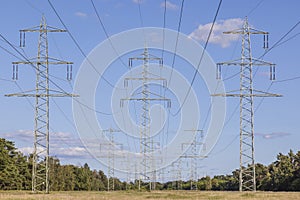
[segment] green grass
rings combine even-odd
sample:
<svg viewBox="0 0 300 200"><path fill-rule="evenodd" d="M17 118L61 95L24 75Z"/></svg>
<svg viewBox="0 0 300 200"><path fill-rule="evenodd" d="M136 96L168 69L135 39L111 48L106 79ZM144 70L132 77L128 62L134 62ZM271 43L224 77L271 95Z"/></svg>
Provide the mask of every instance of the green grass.
<svg viewBox="0 0 300 200"><path fill-rule="evenodd" d="M206 191L155 191L149 192L127 191L98 192L87 192L83 191L77 192L52 192L49 194L32 194L27 191L0 191L0 199L11 200L74 200L140 200L163 200L180 199L187 200L185 199L196 200L230 200L245 199L258 200L262 199L267 200L283 200L288 199L295 200L300 199L300 192L257 192L253 193L249 192L245 193L235 192L228 192Z"/></svg>
<svg viewBox="0 0 300 200"><path fill-rule="evenodd" d="M249 198L254 198L256 193L252 193L246 192L248 193L244 193L240 196L244 198L246 197Z"/></svg>

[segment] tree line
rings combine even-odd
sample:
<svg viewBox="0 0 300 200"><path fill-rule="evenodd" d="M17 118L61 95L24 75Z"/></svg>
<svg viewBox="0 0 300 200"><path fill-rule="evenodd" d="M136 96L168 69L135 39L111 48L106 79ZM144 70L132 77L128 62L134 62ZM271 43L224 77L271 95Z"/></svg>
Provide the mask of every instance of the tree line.
<svg viewBox="0 0 300 200"><path fill-rule="evenodd" d="M295 154L291 149L287 155L279 153L276 160L267 166L259 163L255 165L256 177L256 184L257 190L266 191L300 191L300 150ZM229 175L217 175L211 178L210 176L203 177L195 182L197 190L208 190L231 191L235 191L239 190L239 169L237 169ZM179 189L190 190L190 181L183 182L179 180L174 183L174 181L166 183L165 184L164 188L175 189Z"/></svg>
<svg viewBox="0 0 300 200"><path fill-rule="evenodd" d="M99 170L91 170L87 163L82 166L68 165L62 165L58 158L49 157L50 169L49 173L50 177L50 191L102 191L107 190L107 177L103 171ZM286 155L279 153L276 160L267 166L260 164L256 164L256 180L257 190L268 191L300 191L300 150L296 154L292 150ZM31 190L32 157L23 155L22 152L18 151L13 142L0 137L0 190ZM209 176L203 177L193 183L198 190L211 190L234 191L239 189L239 170L237 169L229 175L219 175L212 177ZM156 183L156 189L161 190L180 189L187 190L191 190L191 181L186 181L178 180L164 183ZM138 189L138 180L129 183L123 182L114 177L114 190ZM141 182L141 188L146 190L148 184Z"/></svg>
<svg viewBox="0 0 300 200"><path fill-rule="evenodd" d="M101 191L107 189L107 177L102 170L91 170L87 163L82 166L66 165L61 165L58 158L49 157L49 161L50 191ZM31 180L32 176L32 156L26 156L19 152L12 141L9 141L3 138L0 138L0 190L31 190L32 184ZM121 190L125 189L124 183L114 177L115 189L117 190Z"/></svg>

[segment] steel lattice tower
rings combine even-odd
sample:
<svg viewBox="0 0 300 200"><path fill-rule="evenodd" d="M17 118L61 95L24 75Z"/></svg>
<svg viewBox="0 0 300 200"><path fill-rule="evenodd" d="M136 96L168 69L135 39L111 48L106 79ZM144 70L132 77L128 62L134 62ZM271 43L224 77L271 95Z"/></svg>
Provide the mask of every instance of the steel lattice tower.
<svg viewBox="0 0 300 200"><path fill-rule="evenodd" d="M204 145L204 143L197 140L197 135L199 134L196 134L192 142L190 143L182 143L182 145L190 145L190 154L186 154L179 157L182 158L188 158L192 159L190 161L191 168L190 169L190 190L197 190L197 179L198 175L197 170L197 159L201 158L205 158L205 156L203 156L197 155L197 146L202 145ZM191 132L200 133L201 135L201 140L203 140L203 130L200 130L195 129L191 130L184 130L187 132Z"/></svg>
<svg viewBox="0 0 300 200"><path fill-rule="evenodd" d="M177 160L171 164L171 172L173 175L173 177L169 177L173 179L172 184L172 188L178 190L182 190L182 166L181 157L179 157L178 160Z"/></svg>
<svg viewBox="0 0 300 200"><path fill-rule="evenodd" d="M107 185L107 189L108 191L113 190L115 189L114 178L115 178L114 173L115 169L114 171L115 154L113 146L123 146L120 144L115 143L114 138L114 132L121 132L121 130L117 130L110 128L111 129L103 130L103 133L108 133L108 138L110 143L108 144L100 144L103 145L107 145L108 147L108 157L107 155L108 161L108 170L107 181L108 181Z"/></svg>
<svg viewBox="0 0 300 200"><path fill-rule="evenodd" d="M258 30L254 29L249 26L247 17L246 17L242 28L232 31L224 32L224 34L237 34L241 35L242 41L242 46L241 57L240 59L227 62L217 63L217 78L220 78L221 65L227 65L240 66L240 88L237 93L234 94L235 91L230 92L225 94L214 94L213 96L240 97L240 161L239 184L239 191L256 191L255 167L254 152L254 112L253 97L277 97L282 96L277 94L273 94L256 90L253 89L253 66L270 66L270 79L275 81L275 64L258 59L252 58L252 53L250 36L253 34L262 34L264 37L264 48L268 48L268 32Z"/></svg>
<svg viewBox="0 0 300 200"><path fill-rule="evenodd" d="M66 32L66 30L59 29L47 26L45 17L43 15L40 24L41 25L28 29L20 30L20 46L25 47L25 32L38 32L39 34L37 57L26 61L13 62L13 78L18 79L18 64L26 64L31 65L35 68L36 74L36 89L23 93L9 94L5 96L30 97L35 97L34 137L33 163L32 174L32 193L42 192L49 193L49 143L49 97L72 97L77 95L62 92L53 91L49 89L49 65L53 65L66 64L68 69L67 76L67 80L71 79L71 66L72 62L63 61L49 58L48 53L48 41L47 34L50 32Z"/></svg>
<svg viewBox="0 0 300 200"><path fill-rule="evenodd" d="M135 97L125 98L121 99L121 102L126 101L141 101L142 105L140 127L140 153L142 157L141 163L142 171L140 175L139 182L141 181L141 176L145 180L149 180L149 190L154 189L155 185L156 176L155 163L155 159L153 155L154 150L154 145L153 138L151 138L150 129L150 118L149 107L151 101L168 101L168 107L170 107L170 99L165 98L153 92L151 92L149 87L150 81L163 81L164 87L166 84L166 79L159 77L154 77L149 71L149 61L158 61L159 65L162 66L163 62L162 58L155 57L149 55L148 48L144 48L144 51L141 57L129 58L129 66L131 69L133 60L138 60L143 61L143 68L141 76L136 78L132 77L124 79L127 86L129 80L142 81L142 89L140 97ZM147 174L151 173L151 175Z"/></svg>

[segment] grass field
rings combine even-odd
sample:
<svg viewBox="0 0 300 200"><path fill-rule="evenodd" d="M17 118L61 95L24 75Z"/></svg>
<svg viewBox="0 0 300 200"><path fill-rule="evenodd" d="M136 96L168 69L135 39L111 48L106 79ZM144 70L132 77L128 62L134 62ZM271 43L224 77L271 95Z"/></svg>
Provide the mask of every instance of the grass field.
<svg viewBox="0 0 300 200"><path fill-rule="evenodd" d="M286 199L293 200L300 199L300 192L257 192L253 193L227 192L198 191L164 191L142 192L129 191L101 192L52 192L46 195L44 194L31 194L30 192L16 191L0 191L0 199L15 200L21 199L24 200L47 199L52 200L105 200L144 200L142 199L150 200L183 199L191 199L196 200L200 199L213 200L251 199L256 200L261 199L265 200L266 199L276 200L280 199L284 200Z"/></svg>

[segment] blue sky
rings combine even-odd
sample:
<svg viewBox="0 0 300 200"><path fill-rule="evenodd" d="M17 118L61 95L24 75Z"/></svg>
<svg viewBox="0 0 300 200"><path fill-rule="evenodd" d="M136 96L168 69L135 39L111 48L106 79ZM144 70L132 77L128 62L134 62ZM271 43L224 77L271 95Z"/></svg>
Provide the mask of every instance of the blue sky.
<svg viewBox="0 0 300 200"><path fill-rule="evenodd" d="M261 0L224 0L219 11L213 34L207 48L207 52L215 62L227 61L240 57L240 38L230 37L224 37L221 32L241 26L242 21L246 15L251 25L255 28L269 32L269 46L271 47L288 33L281 42L266 54L262 59L276 63L276 80L272 84L267 76L268 68L260 67L256 73L254 87L260 90L267 90L270 86L270 92L282 94L281 98L267 98L260 104L261 99L255 99L255 108L259 105L255 114L255 151L256 162L267 164L275 160L275 156L280 152L287 153L291 148L295 151L299 150L300 131L298 114L300 109L298 102L300 97L298 90L300 72L298 58L298 47L300 43L300 26L295 27L289 34L288 31L300 20L299 10L300 2L296 0L281 1ZM11 81L12 73L12 66L10 62L20 60L6 52L3 48L19 56L15 51L0 39L0 74L0 109L2 114L0 118L0 136L16 141L16 145L26 152L31 151L32 145L31 137L33 128L33 99L7 97L3 95L34 88L34 70L29 66L19 66L19 80L15 82ZM152 27L163 27L164 0L94 0L95 5L109 36L135 28ZM71 163L81 165L87 162L94 168L105 168L100 163L89 157L80 141L74 124L72 112L72 99L51 99L51 105L50 117L52 138L51 155L59 157L63 163ZM92 2L84 0L63 1L53 0L51 2L71 34L80 46L83 52L87 55L100 43L107 39L94 11ZM229 173L239 167L239 113L236 108L240 100L231 98L226 101L226 124L215 147L205 160L199 161L199 175L208 175ZM2 4L0 14L2 21L0 34L17 47L19 43L19 29L28 28L38 25L43 13L51 26L63 28L62 24L47 1L11 0ZM199 44L204 45L206 36L214 17L219 1L214 0L210 1L189 0L184 2L180 31L196 40ZM52 57L74 61L73 69L74 80L84 58L68 33L49 34L49 51ZM177 31L181 7L181 0L167 0L165 28ZM66 72L65 66L52 66L49 72L53 75L52 80L71 93L74 82L65 82ZM200 106L205 116L209 110L207 106L210 98L208 92L200 89L203 85L202 77L198 76L193 88L199 99L203 99L204 104ZM239 88L239 76L234 76L238 71L233 67L223 70L223 78L234 77L224 82L227 91ZM110 112L109 107L109 99L101 101L101 95L109 96L111 88L106 86L98 88L97 95L100 103L96 103L96 110ZM37 44L37 34L26 34L26 47L24 51L28 57L35 57ZM173 67L190 80L194 71L191 67L182 68L187 63L178 57ZM260 57L264 52L262 45L263 38L255 35L252 39L252 53L254 57ZM106 72L106 78L115 84L119 76L127 71L114 68ZM109 117L97 114L98 119L106 122L106 128L116 125L111 123ZM172 62L172 54L166 52L164 60L169 66ZM130 54L120 57L126 64L128 57L137 55L137 51ZM207 128L207 124L200 120L200 128ZM116 61L113 66L122 65L121 61ZM176 129L175 122L170 122L172 128ZM128 139L120 135L119 141ZM126 147L135 144L127 142ZM140 19L139 6L142 14ZM153 51L159 55L160 51Z"/></svg>

